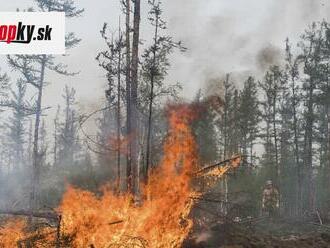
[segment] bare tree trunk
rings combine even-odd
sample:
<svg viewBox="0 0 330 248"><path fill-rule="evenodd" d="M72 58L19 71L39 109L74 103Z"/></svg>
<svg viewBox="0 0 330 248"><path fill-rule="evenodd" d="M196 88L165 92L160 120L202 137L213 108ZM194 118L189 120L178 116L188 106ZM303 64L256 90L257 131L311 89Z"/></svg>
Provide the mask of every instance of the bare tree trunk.
<svg viewBox="0 0 330 248"><path fill-rule="evenodd" d="M314 187L313 176L312 159L313 155L312 155L313 133L313 124L314 120L313 113L314 115L313 106L314 108L313 99L314 90L313 81L310 86L309 93L308 97L307 116L305 131L305 146L304 157L305 155L304 163L305 167L307 170L307 175L308 180L307 185L307 189L308 205L309 209L307 210L314 210L315 205L314 198Z"/></svg>
<svg viewBox="0 0 330 248"><path fill-rule="evenodd" d="M120 192L121 178L121 101L121 64L122 58L121 49L121 45L119 46L118 59L118 76L117 81L118 79L117 88L117 188L118 192ZM120 21L119 22L119 40L120 44L122 40Z"/></svg>
<svg viewBox="0 0 330 248"><path fill-rule="evenodd" d="M329 154L330 136L330 114L329 101L328 99L325 103L325 109L326 119L325 136L325 148L324 152L325 152L324 158L325 165L323 165L327 168L327 172L329 170L329 166L330 162L329 158ZM327 84L326 91L328 95L330 92L330 83L328 79Z"/></svg>
<svg viewBox="0 0 330 248"><path fill-rule="evenodd" d="M276 174L278 181L280 178L281 172L279 164L278 147L277 127L276 124L276 95L274 95L273 100L273 134L274 138L275 154L275 158Z"/></svg>
<svg viewBox="0 0 330 248"><path fill-rule="evenodd" d="M228 213L228 188L229 190L228 185L228 179L227 175L224 176L225 190L225 200L224 213L226 217Z"/></svg>
<svg viewBox="0 0 330 248"><path fill-rule="evenodd" d="M41 106L43 90L44 78L45 67L46 61L46 55L42 55L41 67L40 80L38 90L38 96L36 110L36 115L34 131L33 152L33 168L32 183L32 187L30 199L30 211L35 210L38 208L39 200L39 196L40 174L40 160L38 143L39 139L39 128L41 116Z"/></svg>
<svg viewBox="0 0 330 248"><path fill-rule="evenodd" d="M57 164L57 119L55 119L54 122L54 152L53 150L54 154L54 163L55 167Z"/></svg>
<svg viewBox="0 0 330 248"><path fill-rule="evenodd" d="M302 198L302 182L301 167L299 158L299 154L298 133L298 126L297 111L296 104L297 106L297 102L295 79L293 75L292 77L292 91L293 111L293 121L294 137L294 141L295 159L297 171L297 182L296 207L296 211L299 216L300 216L302 207L301 208Z"/></svg>
<svg viewBox="0 0 330 248"><path fill-rule="evenodd" d="M271 158L271 124L269 116L265 117L267 118L266 129L266 156L268 164L272 159ZM268 112L269 114L269 111Z"/></svg>
<svg viewBox="0 0 330 248"><path fill-rule="evenodd" d="M226 100L227 100L227 96L228 92L227 85L229 81L229 74L226 75L225 88L225 99L226 99L224 105L224 135L224 144L223 157L225 160L227 155L228 137L228 104L229 104Z"/></svg>
<svg viewBox="0 0 330 248"><path fill-rule="evenodd" d="M60 107L58 106L56 115L54 121L54 151L53 149L54 155L54 166L57 166L58 164L58 155L57 157L58 149L58 132L57 134L58 127L59 117Z"/></svg>
<svg viewBox="0 0 330 248"><path fill-rule="evenodd" d="M253 157L253 147L254 145L252 140L251 139L250 150L250 162L253 167L254 162Z"/></svg>
<svg viewBox="0 0 330 248"><path fill-rule="evenodd" d="M33 150L31 149L33 145L32 142L33 144L33 124L31 118L30 120L29 126L29 130L28 147L28 153L29 167L31 166L33 162L32 163L33 154L32 156Z"/></svg>
<svg viewBox="0 0 330 248"><path fill-rule="evenodd" d="M328 173L327 178L329 178L330 174L330 139L330 112L329 99L326 103L326 107L327 121L327 138L326 143L327 141L326 154L326 161L327 173ZM330 91L330 83L328 80L327 85L327 92L329 95ZM330 189L330 183L328 179L328 186Z"/></svg>
<svg viewBox="0 0 330 248"><path fill-rule="evenodd" d="M130 13L131 9L130 4L130 0L126 0L126 113L127 111L126 128L127 128L126 133L128 140L131 133L131 119L130 121L131 115L131 55L130 34ZM127 142L126 169L126 176L127 190L131 192L132 192L132 183L131 162L131 142Z"/></svg>
<svg viewBox="0 0 330 248"><path fill-rule="evenodd" d="M151 84L151 90L149 104L149 109L148 122L147 135L147 139L146 158L146 164L145 173L146 173L145 177L146 183L148 183L149 169L150 165L151 147L151 138L152 120L153 110L154 88L154 83L152 79Z"/></svg>
<svg viewBox="0 0 330 248"><path fill-rule="evenodd" d="M131 143L131 155L132 177L132 192L137 194L136 190L138 187L138 130L137 126L138 118L137 99L138 83L138 75L139 53L139 48L140 14L140 0L135 0L134 5L134 21L133 28L134 32L133 35L132 58L131 92L131 132L133 136Z"/></svg>

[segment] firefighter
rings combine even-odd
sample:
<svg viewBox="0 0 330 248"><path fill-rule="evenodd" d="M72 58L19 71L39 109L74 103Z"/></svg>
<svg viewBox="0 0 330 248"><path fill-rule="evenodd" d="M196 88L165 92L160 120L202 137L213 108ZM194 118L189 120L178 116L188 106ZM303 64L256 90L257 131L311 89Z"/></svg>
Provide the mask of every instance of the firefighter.
<svg viewBox="0 0 330 248"><path fill-rule="evenodd" d="M263 191L262 200L262 208L263 212L268 214L270 218L276 217L279 211L279 194L278 190L274 187L273 182L270 180L268 180Z"/></svg>

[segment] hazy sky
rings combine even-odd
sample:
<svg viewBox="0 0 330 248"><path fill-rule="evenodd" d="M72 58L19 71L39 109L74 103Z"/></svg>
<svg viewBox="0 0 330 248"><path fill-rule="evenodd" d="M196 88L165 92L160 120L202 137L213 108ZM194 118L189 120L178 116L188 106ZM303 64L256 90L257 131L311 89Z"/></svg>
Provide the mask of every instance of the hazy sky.
<svg viewBox="0 0 330 248"><path fill-rule="evenodd" d="M166 82L173 83L177 81L184 85L184 97L190 97L210 79L220 77L227 72L233 72L237 75L255 74L261 72L269 61L262 56L266 51L275 52L280 51L284 46L285 39L289 36L295 41L310 22L330 18L330 0L163 0L164 15L168 22L169 31L175 39L183 41L188 50L185 54L177 54L172 57L172 68ZM66 78L48 74L47 79L51 84L46 88L44 98L44 105L55 106L62 102L60 95L65 84L69 84L76 88L79 104L83 111L87 112L101 105L106 83L104 73L98 66L95 60L95 56L104 46L99 31L102 27L104 22L108 22L110 26L117 28L119 16L119 0L77 0L77 5L85 9L84 16L67 21L67 30L76 32L77 36L82 38L81 45L69 52L70 56L62 58L70 67L74 71L80 71L80 75L70 78ZM15 0L7 1L1 0L1 11L14 11L18 8L23 9L33 5L33 1L27 0ZM151 36L144 20L142 26L141 38L146 40ZM146 4L147 0L143 0L142 20L146 16L147 8ZM0 68L6 70L5 57L1 56Z"/></svg>

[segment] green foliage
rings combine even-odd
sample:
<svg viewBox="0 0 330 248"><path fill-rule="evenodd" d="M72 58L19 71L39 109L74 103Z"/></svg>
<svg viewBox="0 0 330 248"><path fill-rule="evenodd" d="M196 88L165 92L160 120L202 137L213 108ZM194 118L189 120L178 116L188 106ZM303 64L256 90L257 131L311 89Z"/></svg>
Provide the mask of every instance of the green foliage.
<svg viewBox="0 0 330 248"><path fill-rule="evenodd" d="M198 113L198 118L194 121L192 125L192 129L196 139L198 146L201 166L202 165L208 164L220 159L219 158L218 146L219 142L218 137L215 127L216 114L212 110L212 108L210 108ZM197 104L203 104L203 99L200 91L196 96L194 102Z"/></svg>
<svg viewBox="0 0 330 248"><path fill-rule="evenodd" d="M241 152L245 155L249 154L252 159L253 152L253 148L254 142L258 136L259 131L260 113L259 109L258 92L257 85L253 77L249 77L244 83L244 87L240 94L239 115L239 119L238 120L240 128L241 136ZM249 152L247 151L249 147Z"/></svg>

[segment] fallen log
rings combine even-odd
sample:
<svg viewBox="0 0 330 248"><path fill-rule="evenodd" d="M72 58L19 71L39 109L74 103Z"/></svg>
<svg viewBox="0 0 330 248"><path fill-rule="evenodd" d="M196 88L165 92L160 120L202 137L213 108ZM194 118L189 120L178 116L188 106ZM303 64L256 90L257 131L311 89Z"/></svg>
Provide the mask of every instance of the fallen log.
<svg viewBox="0 0 330 248"><path fill-rule="evenodd" d="M11 210L0 210L0 215L6 215L23 216L31 216L37 218L42 218L47 219L54 220L58 221L60 219L60 215L56 213L52 212L40 212L23 210L19 210L15 211Z"/></svg>

